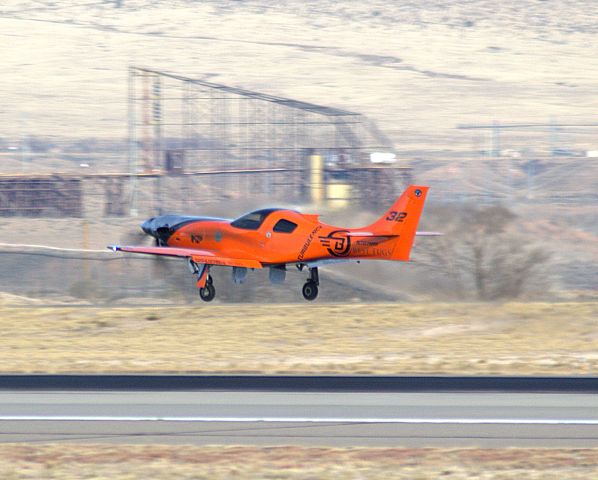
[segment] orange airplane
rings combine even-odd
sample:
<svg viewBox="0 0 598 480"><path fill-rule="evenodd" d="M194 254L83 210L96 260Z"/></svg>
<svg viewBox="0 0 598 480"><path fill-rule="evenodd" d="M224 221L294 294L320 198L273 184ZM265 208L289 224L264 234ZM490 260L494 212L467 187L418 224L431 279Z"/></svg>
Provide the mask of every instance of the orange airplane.
<svg viewBox="0 0 598 480"><path fill-rule="evenodd" d="M429 187L423 186L409 186L383 216L369 226L361 228L342 228L319 222L319 215L301 213L294 210L271 208L254 211L234 220L205 217L165 215L149 219L141 225L142 231L155 238L156 247L111 245L107 248L117 251L186 258L191 272L197 277L196 283L202 301L211 301L215 296L215 289L209 269L214 266L231 266L234 283L244 283L249 269L269 268L269 276L272 283L284 283L287 267L294 265L301 271L307 267L309 276L301 291L306 300L314 300L318 294L319 278L318 269L320 265L345 261L374 260L408 261L415 235L438 235L437 233L416 231Z"/></svg>

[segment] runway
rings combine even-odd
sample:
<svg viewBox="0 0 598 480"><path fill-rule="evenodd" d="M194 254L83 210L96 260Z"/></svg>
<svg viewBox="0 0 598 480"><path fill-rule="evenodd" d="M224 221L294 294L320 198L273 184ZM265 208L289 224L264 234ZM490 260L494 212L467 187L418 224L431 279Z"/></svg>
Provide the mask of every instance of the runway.
<svg viewBox="0 0 598 480"><path fill-rule="evenodd" d="M598 447L598 396L593 394L465 392L460 393L342 392L197 391L191 392L124 391L71 392L31 391L0 391L0 442L136 443L281 445L348 446L439 446L446 447L469 446L494 447L522 446L535 447Z"/></svg>

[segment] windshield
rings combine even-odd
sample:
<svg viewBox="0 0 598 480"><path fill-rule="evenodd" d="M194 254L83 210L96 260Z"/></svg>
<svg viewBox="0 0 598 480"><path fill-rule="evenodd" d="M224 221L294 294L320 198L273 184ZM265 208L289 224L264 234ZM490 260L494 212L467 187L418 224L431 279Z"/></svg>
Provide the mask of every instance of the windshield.
<svg viewBox="0 0 598 480"><path fill-rule="evenodd" d="M244 229L255 230L259 229L263 222L267 217L271 213L279 209L263 209L265 210L260 210L249 213L237 219L230 224L234 227Z"/></svg>

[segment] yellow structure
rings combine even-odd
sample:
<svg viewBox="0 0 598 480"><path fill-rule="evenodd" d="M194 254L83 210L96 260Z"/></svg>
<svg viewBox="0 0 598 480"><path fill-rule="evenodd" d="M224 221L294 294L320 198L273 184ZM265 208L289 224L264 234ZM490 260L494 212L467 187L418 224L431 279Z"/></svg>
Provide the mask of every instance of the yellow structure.
<svg viewBox="0 0 598 480"><path fill-rule="evenodd" d="M331 208L338 209L345 208L349 205L349 201L351 193L351 185L347 183L329 183L326 188L327 205Z"/></svg>

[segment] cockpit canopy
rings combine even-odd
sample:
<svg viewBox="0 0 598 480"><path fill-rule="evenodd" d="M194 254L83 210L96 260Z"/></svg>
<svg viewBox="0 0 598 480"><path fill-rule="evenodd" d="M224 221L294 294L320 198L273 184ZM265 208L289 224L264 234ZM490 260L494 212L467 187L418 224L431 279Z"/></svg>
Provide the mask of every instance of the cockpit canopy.
<svg viewBox="0 0 598 480"><path fill-rule="evenodd" d="M263 209L254 211L246 214L231 222L231 226L242 229L253 230L259 229L262 224L267 217L272 213L282 209L276 208L272 208L268 209Z"/></svg>

